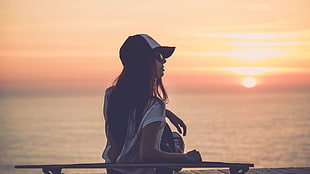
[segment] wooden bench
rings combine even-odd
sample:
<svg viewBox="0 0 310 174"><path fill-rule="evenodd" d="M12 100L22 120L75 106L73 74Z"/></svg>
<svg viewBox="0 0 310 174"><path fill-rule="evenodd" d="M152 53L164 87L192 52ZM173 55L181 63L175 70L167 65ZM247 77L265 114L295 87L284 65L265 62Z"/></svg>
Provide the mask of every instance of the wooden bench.
<svg viewBox="0 0 310 174"><path fill-rule="evenodd" d="M246 163L235 163L213 162L202 162L200 163L116 163L94 163L72 164L60 164L38 165L16 165L15 168L22 169L20 168L29 169L33 169L37 168L43 170L44 174L61 174L61 170L65 168L67 169L88 168L96 169L101 168L157 168L161 167L176 168L229 168L230 172L230 174L242 174L246 173L249 169L249 167L254 167L254 164Z"/></svg>

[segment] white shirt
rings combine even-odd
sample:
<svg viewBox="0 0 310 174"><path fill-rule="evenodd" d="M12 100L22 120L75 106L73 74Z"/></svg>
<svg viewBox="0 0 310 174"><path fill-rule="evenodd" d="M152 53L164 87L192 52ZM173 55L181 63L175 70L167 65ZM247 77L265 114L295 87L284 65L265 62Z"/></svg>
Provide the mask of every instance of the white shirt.
<svg viewBox="0 0 310 174"><path fill-rule="evenodd" d="M122 149L120 154L116 160L116 163L140 162L141 162L140 157L140 145L141 141L142 129L146 126L154 122L165 122L165 103L161 100L153 96L148 102L144 111L143 117L141 121L137 131L135 131L136 127L133 120L129 116L128 122L127 135ZM125 174L151 174L155 173L153 168L130 168L124 169L120 168L116 168L112 170L116 170ZM107 137L107 142L106 146L102 155L103 159L108 163L112 163L108 156L111 145ZM112 88L108 88L105 93L104 106L104 117L107 121L107 112L108 102L107 98ZM160 141L156 143L156 147L160 150ZM162 135L164 128L163 126L159 133L160 137ZM108 135L108 132L105 134ZM110 129L105 129L108 130Z"/></svg>

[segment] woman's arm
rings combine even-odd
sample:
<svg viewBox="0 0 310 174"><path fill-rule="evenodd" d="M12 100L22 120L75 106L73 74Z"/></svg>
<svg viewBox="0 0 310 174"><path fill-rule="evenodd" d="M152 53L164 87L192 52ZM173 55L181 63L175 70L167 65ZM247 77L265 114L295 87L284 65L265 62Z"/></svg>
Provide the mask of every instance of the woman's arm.
<svg viewBox="0 0 310 174"><path fill-rule="evenodd" d="M186 136L187 130L187 128L185 124L177 115L170 111L171 110L166 109L166 115L167 117L170 121L177 129L180 134L182 134L182 128L183 130L183 136Z"/></svg>
<svg viewBox="0 0 310 174"><path fill-rule="evenodd" d="M166 122L153 122L143 128L142 133L140 152L140 158L144 161L164 161L185 162L198 162L202 161L201 157L199 152L194 150L185 154L177 153L173 153L165 152L160 150L159 147L156 147L156 143L160 142L161 136L159 133L160 129L165 126Z"/></svg>

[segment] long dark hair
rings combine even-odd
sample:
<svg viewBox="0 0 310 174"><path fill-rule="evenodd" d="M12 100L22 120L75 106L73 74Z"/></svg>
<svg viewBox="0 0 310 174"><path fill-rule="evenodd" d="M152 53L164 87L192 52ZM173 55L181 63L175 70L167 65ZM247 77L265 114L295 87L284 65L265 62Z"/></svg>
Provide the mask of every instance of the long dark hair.
<svg viewBox="0 0 310 174"><path fill-rule="evenodd" d="M151 97L155 97L159 98L165 102L167 102L168 98L166 91L163 85L162 78L160 77L156 77L155 62L157 57L159 53L153 50L149 49L139 49L139 52L135 51L135 49L130 49L126 48L126 52L122 54L122 49L121 47L120 55L122 62L124 66L122 71L118 78L115 80L112 91L110 93L108 99L109 102L107 112L107 122L109 126L109 132L121 147L124 143L127 132L127 128L128 122L129 117L134 119L136 127L137 128L142 118L144 109L148 102Z"/></svg>

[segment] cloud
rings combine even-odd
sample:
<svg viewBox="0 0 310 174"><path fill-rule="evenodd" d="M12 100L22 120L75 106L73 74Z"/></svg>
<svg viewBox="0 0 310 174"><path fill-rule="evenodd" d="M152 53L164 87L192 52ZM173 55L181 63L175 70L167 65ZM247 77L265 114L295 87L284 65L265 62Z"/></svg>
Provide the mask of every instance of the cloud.
<svg viewBox="0 0 310 174"><path fill-rule="evenodd" d="M234 46L249 47L258 47L279 46L291 46L306 45L310 45L310 42L305 43L303 42L236 42L231 44Z"/></svg>
<svg viewBox="0 0 310 174"><path fill-rule="evenodd" d="M279 51L275 51L262 49L255 49L251 50L237 50L226 52L206 52L198 53L199 55L210 56L228 57L236 59L247 62L255 62L267 59L282 57L285 57L292 56L292 53L288 53Z"/></svg>
<svg viewBox="0 0 310 174"><path fill-rule="evenodd" d="M233 72L243 75L256 75L268 72L278 71L281 69L277 68L263 67L230 67L226 68L218 68L218 70L230 71Z"/></svg>
<svg viewBox="0 0 310 174"><path fill-rule="evenodd" d="M297 33L290 32L292 33L214 33L200 34L196 34L196 36L212 37L219 38L239 39L278 39L292 37L297 35Z"/></svg>

